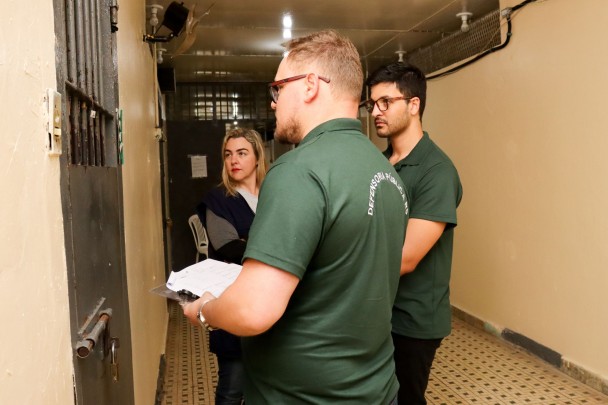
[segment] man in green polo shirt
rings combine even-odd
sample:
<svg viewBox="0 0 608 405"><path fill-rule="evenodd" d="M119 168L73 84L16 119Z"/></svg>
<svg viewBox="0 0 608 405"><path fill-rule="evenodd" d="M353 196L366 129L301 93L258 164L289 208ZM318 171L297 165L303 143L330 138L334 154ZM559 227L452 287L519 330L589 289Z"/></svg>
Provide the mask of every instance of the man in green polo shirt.
<svg viewBox="0 0 608 405"><path fill-rule="evenodd" d="M426 101L426 80L424 74L416 67L402 63L392 63L373 72L366 82L370 89L371 99L363 103L373 117L378 136L389 139L389 145L384 154L394 166L407 188L410 198L410 216L405 242L402 247L401 278L398 292L393 311L393 339L395 347L396 372L400 385L398 400L400 404L414 405L426 404L425 393L435 353L442 339L451 332L451 311L449 293L454 230L457 223L456 210L462 198L462 188L457 171L449 157L433 142L422 128L422 118Z"/></svg>
<svg viewBox="0 0 608 405"><path fill-rule="evenodd" d="M243 336L243 358L246 374L245 401L248 405L267 404L332 404L387 405L396 403L398 384L395 373L391 332L391 312L400 277L399 270L408 212L407 193L396 171L362 132L357 116L363 78L358 52L351 42L333 31L322 31L288 42L288 53L279 66L274 82L269 84L277 121L275 140L299 145L278 159L269 171L261 187L256 216L250 231L242 271L234 283L217 299L207 293L183 310L189 318Z"/></svg>

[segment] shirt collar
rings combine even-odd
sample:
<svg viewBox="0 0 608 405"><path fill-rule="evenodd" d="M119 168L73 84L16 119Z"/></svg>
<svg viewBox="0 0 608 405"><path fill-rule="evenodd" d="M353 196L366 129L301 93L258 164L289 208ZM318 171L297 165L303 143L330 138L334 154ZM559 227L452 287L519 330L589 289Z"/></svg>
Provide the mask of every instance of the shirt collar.
<svg viewBox="0 0 608 405"><path fill-rule="evenodd" d="M424 158L427 154L427 152L432 143L428 134L425 130L423 136L408 155L406 157L395 164L394 167L398 170L403 166L415 166L421 164ZM389 147L382 153L389 159L393 152L392 146L389 141Z"/></svg>
<svg viewBox="0 0 608 405"><path fill-rule="evenodd" d="M350 130L359 132L360 133L362 129L362 126L360 121L356 119L346 118L337 118L325 122L312 129L302 140L299 145L302 145L307 143L318 137L322 134L326 132L341 131L346 131Z"/></svg>

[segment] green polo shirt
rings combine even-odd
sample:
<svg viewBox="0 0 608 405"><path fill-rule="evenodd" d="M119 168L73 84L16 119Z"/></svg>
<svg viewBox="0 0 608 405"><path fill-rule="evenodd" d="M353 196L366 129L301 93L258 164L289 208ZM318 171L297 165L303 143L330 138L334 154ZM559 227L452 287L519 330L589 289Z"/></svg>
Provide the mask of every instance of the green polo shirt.
<svg viewBox="0 0 608 405"><path fill-rule="evenodd" d="M423 137L406 158L400 161L394 166L406 187L410 197L410 218L415 218L446 223L446 227L440 238L418 265L414 271L401 277L397 296L393 310L393 332L399 335L415 338L426 339L442 338L450 334L451 328L451 310L449 298L454 229L457 224L456 210L462 198L462 186L456 169L449 157L431 140L425 131ZM392 150L390 146L385 153L386 158L391 156Z"/></svg>
<svg viewBox="0 0 608 405"><path fill-rule="evenodd" d="M359 120L337 119L325 123L312 130L295 149L280 157L268 172L260 191L257 213L250 232L245 257L260 261L295 275L300 279L283 316L266 332L257 336L243 338L243 357L247 378L245 396L247 404L386 404L397 395L398 385L394 372L391 332L391 311L399 280L400 258L407 218L407 194L394 168L362 133Z"/></svg>

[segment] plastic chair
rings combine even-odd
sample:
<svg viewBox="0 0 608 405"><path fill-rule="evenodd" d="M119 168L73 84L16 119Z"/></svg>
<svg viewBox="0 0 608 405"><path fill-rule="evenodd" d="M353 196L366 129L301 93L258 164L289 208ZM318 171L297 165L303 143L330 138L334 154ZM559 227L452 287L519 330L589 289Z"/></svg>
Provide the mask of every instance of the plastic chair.
<svg viewBox="0 0 608 405"><path fill-rule="evenodd" d="M205 255L205 259L209 257L208 248L209 242L206 231L199 218L196 214L189 218L188 222L192 231L197 251L196 254L195 262L199 262L199 255L201 254Z"/></svg>

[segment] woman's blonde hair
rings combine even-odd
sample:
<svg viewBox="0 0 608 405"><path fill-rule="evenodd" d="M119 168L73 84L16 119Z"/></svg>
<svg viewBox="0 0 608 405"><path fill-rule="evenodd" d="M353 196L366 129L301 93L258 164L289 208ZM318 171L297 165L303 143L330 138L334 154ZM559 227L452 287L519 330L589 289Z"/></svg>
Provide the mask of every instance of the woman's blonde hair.
<svg viewBox="0 0 608 405"><path fill-rule="evenodd" d="M223 140L221 151L222 156L222 160L224 163L224 154L227 143L230 139L239 138L243 138L248 141L251 145L255 155L257 164L256 167L256 186L260 186L266 174L267 169L267 165L265 157L264 147L262 139L259 133L255 130L243 128L236 128L227 132ZM237 186L236 182L229 176L225 163L222 164L222 184L226 190L227 194L231 196L236 196L237 192L236 188Z"/></svg>

